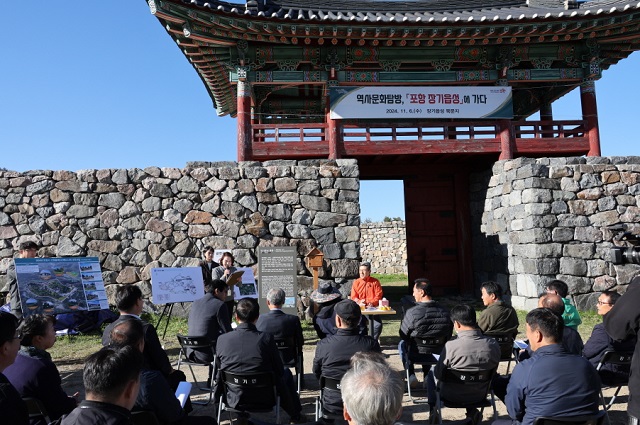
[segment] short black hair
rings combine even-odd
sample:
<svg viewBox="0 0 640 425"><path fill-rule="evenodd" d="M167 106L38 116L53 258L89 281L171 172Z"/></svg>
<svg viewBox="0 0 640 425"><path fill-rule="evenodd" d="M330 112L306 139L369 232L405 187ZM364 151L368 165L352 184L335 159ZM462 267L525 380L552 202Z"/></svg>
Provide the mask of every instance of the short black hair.
<svg viewBox="0 0 640 425"><path fill-rule="evenodd" d="M526 322L532 330L539 330L544 337L556 343L560 343L563 337L564 323L561 317L554 312L547 308L536 308L528 313L526 317Z"/></svg>
<svg viewBox="0 0 640 425"><path fill-rule="evenodd" d="M4 311L0 311L0 346L9 341L11 341L15 338L15 334L19 324L19 320L12 314Z"/></svg>
<svg viewBox="0 0 640 425"><path fill-rule="evenodd" d="M452 321L456 321L462 325L472 327L477 327L476 314L475 310L471 306L464 304L460 304L453 307L450 312L450 317Z"/></svg>
<svg viewBox="0 0 640 425"><path fill-rule="evenodd" d="M214 248L208 245L207 245L203 247L202 252L203 254L210 251L215 251Z"/></svg>
<svg viewBox="0 0 640 425"><path fill-rule="evenodd" d="M364 262L360 263L359 267L366 267L370 272L371 270L371 263L369 262Z"/></svg>
<svg viewBox="0 0 640 425"><path fill-rule="evenodd" d="M224 281L220 279L214 279L208 284L206 288L208 292L214 295L214 291L216 290L219 292L223 292L227 291L228 287L228 284Z"/></svg>
<svg viewBox="0 0 640 425"><path fill-rule="evenodd" d="M503 291L501 286L495 282L493 281L486 281L481 284L481 288L484 288L487 294L490 295L495 295L497 299L501 299L503 294Z"/></svg>
<svg viewBox="0 0 640 425"><path fill-rule="evenodd" d="M566 298L568 294L568 285L564 282L560 280L556 279L547 283L546 288L556 291L558 295L559 295L563 298Z"/></svg>
<svg viewBox="0 0 640 425"><path fill-rule="evenodd" d="M125 389L129 382L139 380L143 361L142 353L136 348L129 346L121 348L106 347L91 355L86 359L83 371L83 381L86 392L97 395L107 401L116 401Z"/></svg>
<svg viewBox="0 0 640 425"><path fill-rule="evenodd" d="M255 299L251 298L242 298L238 303L236 307L236 315L239 320L245 323L253 323L259 316L259 304Z"/></svg>
<svg viewBox="0 0 640 425"><path fill-rule="evenodd" d="M608 291L603 291L602 294L609 298L609 304L613 306L618 300L621 296L618 292L614 291L606 290Z"/></svg>
<svg viewBox="0 0 640 425"><path fill-rule="evenodd" d="M33 314L24 319L24 321L20 324L19 328L22 335L21 345L26 346L31 346L33 342L33 338L37 336L44 336L50 323L51 324L55 324L56 320L54 316L39 314Z"/></svg>
<svg viewBox="0 0 640 425"><path fill-rule="evenodd" d="M220 264L222 263L222 259L225 257L228 257L232 260L232 264L235 260L235 259L233 255L230 251L225 251L221 256L219 260Z"/></svg>
<svg viewBox="0 0 640 425"><path fill-rule="evenodd" d="M134 317L127 316L122 320L121 320L112 328L109 336L110 340L109 346L116 348L121 348L127 346L132 346L137 349L144 338L144 328L141 320Z"/></svg>
<svg viewBox="0 0 640 425"><path fill-rule="evenodd" d="M424 295L431 297L433 292L432 287L430 281L426 278L419 278L414 280L414 286L419 290L423 291Z"/></svg>
<svg viewBox="0 0 640 425"><path fill-rule="evenodd" d="M127 312L131 310L135 305L139 299L142 299L142 293L141 289L137 286L133 284L128 284L120 286L116 289L115 298L116 306L118 310Z"/></svg>
<svg viewBox="0 0 640 425"><path fill-rule="evenodd" d="M40 248L39 247L35 242L31 241L24 241L26 242L22 242L19 246L19 250L28 250L33 249L37 250Z"/></svg>

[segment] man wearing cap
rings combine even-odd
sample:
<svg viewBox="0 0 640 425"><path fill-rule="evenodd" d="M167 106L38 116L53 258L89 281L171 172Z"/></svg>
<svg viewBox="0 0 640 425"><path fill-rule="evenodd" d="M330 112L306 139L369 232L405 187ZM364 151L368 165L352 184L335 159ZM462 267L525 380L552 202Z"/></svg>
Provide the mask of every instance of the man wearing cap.
<svg viewBox="0 0 640 425"><path fill-rule="evenodd" d="M22 311L15 267L15 263L12 263L7 270L7 285L9 289L9 295L11 311L18 319L22 319ZM18 258L35 258L39 247L35 242L31 241L21 242L19 249L19 253Z"/></svg>
<svg viewBox="0 0 640 425"><path fill-rule="evenodd" d="M311 293L310 298L313 304L310 308L313 313L313 317L312 321L318 337L322 339L329 335L335 335L337 331L334 307L342 298L340 291L329 283L323 282L319 284L318 289ZM361 335L367 335L367 321L365 317L362 317L357 329Z"/></svg>
<svg viewBox="0 0 640 425"><path fill-rule="evenodd" d="M383 293L380 281L370 276L371 272L371 265L367 262L362 262L359 268L359 278L354 281L351 289L350 298L357 303L369 307L377 307L379 302L383 297ZM375 339L378 341L382 331L382 322L380 316L374 316L373 321L373 334Z"/></svg>
<svg viewBox="0 0 640 425"><path fill-rule="evenodd" d="M334 379L340 380L349 368L351 357L358 352L381 352L380 346L377 341L366 335L359 335L358 326L362 317L360 307L353 300L343 300L335 304L336 322L337 331L335 335L330 335L318 342L313 363L313 372L318 379L322 376ZM341 414L343 409L341 395L326 390L323 394L323 408L333 414Z"/></svg>

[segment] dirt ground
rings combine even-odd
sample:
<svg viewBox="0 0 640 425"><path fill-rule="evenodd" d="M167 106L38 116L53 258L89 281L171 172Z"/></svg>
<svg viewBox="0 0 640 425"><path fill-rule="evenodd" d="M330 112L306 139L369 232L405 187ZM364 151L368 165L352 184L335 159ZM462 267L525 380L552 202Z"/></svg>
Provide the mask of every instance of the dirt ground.
<svg viewBox="0 0 640 425"><path fill-rule="evenodd" d="M305 376L304 380L305 386L301 393L302 408L309 421L314 421L315 401L319 393L317 381L311 372L315 346L305 346L304 367ZM79 391L83 397L82 376L82 364L58 362L58 366L63 380L63 386L69 395ZM428 406L424 404L418 404L411 401L406 393L403 400L403 411L399 422L408 423L428 420ZM624 386L609 413L610 423L614 425L622 425L627 423L626 405L628 398L628 388ZM404 371L397 350L397 346L388 346L382 347L390 365L398 371ZM442 415L444 423L464 419L464 409L449 409L445 408ZM214 417L217 415L214 403L204 406L194 406L194 411L190 414L201 416L210 415ZM496 398L496 404L499 418L508 419L505 405ZM198 367L194 369L196 376L201 382L206 380L206 368ZM196 389L192 390L192 400L206 400L207 394ZM489 424L493 421L491 408L486 408L483 415L483 424ZM614 394L614 389L605 389L604 394L607 400ZM276 421L273 416L256 415L261 419L272 422ZM504 374L506 370L506 362L502 362L497 372ZM283 411L281 421L286 424L288 419L287 415ZM228 422L228 416L223 414L222 423ZM184 370L190 380L191 378L189 372Z"/></svg>

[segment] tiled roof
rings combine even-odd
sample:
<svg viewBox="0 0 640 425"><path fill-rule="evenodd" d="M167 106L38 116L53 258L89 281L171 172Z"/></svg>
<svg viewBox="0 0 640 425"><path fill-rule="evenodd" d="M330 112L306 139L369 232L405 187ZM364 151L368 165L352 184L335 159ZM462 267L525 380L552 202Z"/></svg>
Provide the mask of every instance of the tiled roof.
<svg viewBox="0 0 640 425"><path fill-rule="evenodd" d="M640 2L630 2L622 0L594 0L576 3L570 1L570 8L566 9L563 1L542 0L423 0L395 2L391 1L299 0L252 0L236 3L211 0L182 0L184 3L239 15L307 22L320 24L326 22L411 23L471 21L494 21L541 20L582 16L594 16L640 8Z"/></svg>

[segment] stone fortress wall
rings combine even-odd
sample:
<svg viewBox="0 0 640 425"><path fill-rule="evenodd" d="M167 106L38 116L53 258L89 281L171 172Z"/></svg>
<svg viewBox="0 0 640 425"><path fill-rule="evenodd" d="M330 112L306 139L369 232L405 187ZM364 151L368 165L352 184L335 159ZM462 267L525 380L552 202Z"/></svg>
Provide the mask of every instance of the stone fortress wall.
<svg viewBox="0 0 640 425"><path fill-rule="evenodd" d="M144 292L149 296L151 267L197 266L204 245L231 250L240 266L256 266L258 246L297 246L298 289L307 290L313 285L311 275L304 262L304 256L316 245L324 252L324 265L319 277L341 284L357 276L360 257L359 171L355 160L320 161L288 161L251 162L189 163L185 169L165 168L82 170L77 172L61 171L0 172L0 289L4 289L5 274L19 243L32 239L42 246L39 256L94 256L100 259L105 284L140 284Z"/></svg>
<svg viewBox="0 0 640 425"><path fill-rule="evenodd" d="M476 284L488 279L496 280L511 291L513 307L527 309L535 307L537 297L549 280L557 278L567 283L579 309L593 309L600 291L612 289L623 293L631 279L640 271L640 265L630 264L615 265L611 262L610 253L619 232L609 227L623 225L634 234L640 234L640 157L575 157L563 158L519 159L495 162L492 170L474 175L471 180L471 202L473 237L474 271Z"/></svg>
<svg viewBox="0 0 640 425"><path fill-rule="evenodd" d="M404 221L392 221L390 222L362 223L360 227L361 235L360 241L362 259L371 263L372 267L372 273L379 274L408 274L407 259L406 230Z"/></svg>

